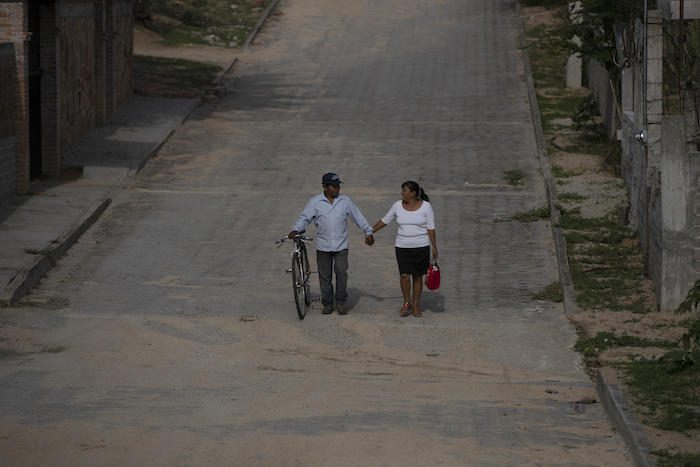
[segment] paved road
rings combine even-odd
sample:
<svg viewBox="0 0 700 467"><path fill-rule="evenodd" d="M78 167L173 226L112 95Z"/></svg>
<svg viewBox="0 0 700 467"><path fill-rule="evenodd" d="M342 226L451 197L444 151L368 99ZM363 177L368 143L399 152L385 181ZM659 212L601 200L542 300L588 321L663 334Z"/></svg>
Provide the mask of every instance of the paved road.
<svg viewBox="0 0 700 467"><path fill-rule="evenodd" d="M0 368L0 463L6 465L495 465L629 465L628 453L599 405L587 405L583 413L574 412L574 400L597 395L571 347L576 337L560 306L532 300L529 294L558 279L548 223L498 222L545 203L517 38L517 19L513 1L401 0L330 2L319 0L284 0L254 45L240 56L234 93L218 104L201 107L143 172L119 194L107 212L34 291L27 306L8 309L5 318L37 352L4 360ZM401 298L393 252L393 228L378 233L375 247L365 247L359 228L351 231L349 316L323 316L317 301L304 322L297 321L287 275L289 247L274 250L274 241L287 232L308 199L320 191L320 176L327 171L337 172L345 183L341 192L350 195L372 224L399 198L401 182L412 178L426 188L435 210L443 280L439 291L424 293L424 318L398 318ZM506 185L502 172L515 169L527 173L523 188Z"/></svg>

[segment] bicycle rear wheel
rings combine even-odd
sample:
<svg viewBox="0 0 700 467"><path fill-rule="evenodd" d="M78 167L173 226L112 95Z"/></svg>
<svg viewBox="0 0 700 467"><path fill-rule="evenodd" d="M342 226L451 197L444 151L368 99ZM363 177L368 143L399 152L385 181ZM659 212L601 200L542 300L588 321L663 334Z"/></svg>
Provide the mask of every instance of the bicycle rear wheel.
<svg viewBox="0 0 700 467"><path fill-rule="evenodd" d="M291 267L293 286L294 296L299 318L300 320L304 319L306 312L305 294L304 279L302 263L302 259L299 254L295 252L292 256L292 267Z"/></svg>
<svg viewBox="0 0 700 467"><path fill-rule="evenodd" d="M310 275L311 275L308 258L307 252L305 246L302 245L301 252L304 283L304 294L306 306L311 304L310 285Z"/></svg>

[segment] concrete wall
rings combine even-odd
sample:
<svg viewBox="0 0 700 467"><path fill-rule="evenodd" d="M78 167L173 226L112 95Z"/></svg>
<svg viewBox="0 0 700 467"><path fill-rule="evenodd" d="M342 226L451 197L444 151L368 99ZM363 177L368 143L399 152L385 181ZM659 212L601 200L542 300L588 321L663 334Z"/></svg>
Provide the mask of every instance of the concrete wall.
<svg viewBox="0 0 700 467"><path fill-rule="evenodd" d="M644 82L643 67L640 65L624 70L622 77L622 107L621 138L622 154L621 159L622 175L630 197L630 227L639 233L641 246L647 254L649 275L654 285L658 303L661 301L662 267L662 242L660 169L655 165L650 165L649 160L651 151L649 144L643 144L635 138L635 132L644 128Z"/></svg>
<svg viewBox="0 0 700 467"><path fill-rule="evenodd" d="M622 164L623 177L630 194L630 226L639 233L641 244L647 254L649 275L653 282L659 306L664 311L673 311L685 297L692 284L700 277L700 155L688 142L695 137L695 133L688 135L688 128L696 128L696 124L689 125L689 120L695 120L695 114L680 116L662 116L662 73L663 45L661 17L659 11L650 11L648 17L646 75L643 61L623 70L621 82L622 121L621 126ZM646 131L646 140L640 143L635 136L637 130Z"/></svg>
<svg viewBox="0 0 700 467"><path fill-rule="evenodd" d="M700 277L699 270L700 261L696 258L695 249L700 243L700 236L696 237L696 225L700 225L700 198L698 182L700 178L700 153L687 151L686 116L667 116L662 119L662 179L661 183L662 201L662 247L663 251L662 272L661 309L675 309L684 299L694 282Z"/></svg>
<svg viewBox="0 0 700 467"><path fill-rule="evenodd" d="M15 62L14 45L10 43L0 43L0 203L15 194L15 128L14 124L15 108Z"/></svg>
<svg viewBox="0 0 700 467"><path fill-rule="evenodd" d="M611 80L609 72L598 62L594 60L590 60L586 66L586 74L588 81L588 86L599 106L601 117L607 131L607 136L609 140L615 139L620 125L620 120L617 105L617 98L611 85Z"/></svg>

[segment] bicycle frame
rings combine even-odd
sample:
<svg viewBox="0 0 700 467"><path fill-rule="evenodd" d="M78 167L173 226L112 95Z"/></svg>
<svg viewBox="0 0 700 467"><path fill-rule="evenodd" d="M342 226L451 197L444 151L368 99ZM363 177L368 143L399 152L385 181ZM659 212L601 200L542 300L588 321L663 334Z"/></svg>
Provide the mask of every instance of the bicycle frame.
<svg viewBox="0 0 700 467"><path fill-rule="evenodd" d="M304 319L307 307L311 304L309 279L311 275L305 243L314 239L299 234L294 239L294 247L291 254L292 258L292 267L285 271L292 274L292 284L296 306L300 320ZM275 243L281 244L290 238L286 236Z"/></svg>

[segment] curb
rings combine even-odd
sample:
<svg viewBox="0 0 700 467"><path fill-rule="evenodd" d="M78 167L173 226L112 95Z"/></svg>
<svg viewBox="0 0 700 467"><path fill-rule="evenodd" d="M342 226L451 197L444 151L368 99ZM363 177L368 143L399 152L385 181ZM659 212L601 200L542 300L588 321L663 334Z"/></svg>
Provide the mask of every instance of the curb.
<svg viewBox="0 0 700 467"><path fill-rule="evenodd" d="M569 269L566 242L563 229L556 227L561 217L561 212L558 208L558 200L556 190L556 182L551 173L551 167L548 157L541 121L541 116L538 104L530 66L527 40L526 42L522 20L522 14L520 2L516 1L515 5L518 22L518 27L520 47L523 59L524 69L530 104L531 116L533 123L536 139L538 156L545 181L545 185L548 203L550 207L550 220L557 259L565 313L568 318L579 312L576 302L576 295Z"/></svg>
<svg viewBox="0 0 700 467"><path fill-rule="evenodd" d="M568 318L575 314L578 310L575 300L576 295L569 269L565 238L563 229L556 227L561 217L561 212L557 207L558 203L555 180L552 176L541 121L541 116L538 104L529 61L529 56L522 21L522 11L520 1L516 0L515 5L518 25L519 39L522 56L531 112L537 145L537 149L542 171L544 177L547 196L550 207L550 218L557 259L565 313ZM603 403L607 415L615 428L622 437L631 453L632 459L637 466L644 467L657 467L657 463L650 459L651 446L647 437L628 404L621 389L614 385L607 385L599 371L596 378L597 391Z"/></svg>
<svg viewBox="0 0 700 467"><path fill-rule="evenodd" d="M22 266L16 275L0 292L0 307L7 307L11 306L27 294L56 263L91 226L95 224L112 202L113 194L120 190L125 179L135 177L145 166L148 162L178 130L200 104L200 100L194 100L181 117L177 119L169 133L156 142L154 146L131 164L125 178L117 180L111 187L105 197L91 205L56 241L49 244L40 253L35 255Z"/></svg>
<svg viewBox="0 0 700 467"><path fill-rule="evenodd" d="M103 199L95 203L72 225L54 242L50 243L41 253L35 255L21 267L17 274L9 284L0 291L0 306L9 307L29 292L53 266L71 247L85 231L89 229L105 211L112 201L111 193Z"/></svg>
<svg viewBox="0 0 700 467"><path fill-rule="evenodd" d="M655 467L659 465L650 457L652 449L652 447L641 425L636 418L619 386L606 384L600 371L598 371L596 379L598 392L605 409L618 433L622 436L631 452L634 461L637 466L644 467Z"/></svg>
<svg viewBox="0 0 700 467"><path fill-rule="evenodd" d="M248 48L251 44L261 29L265 22L269 17L280 2L280 0L273 0L268 6L246 40L242 48L244 50Z"/></svg>
<svg viewBox="0 0 700 467"><path fill-rule="evenodd" d="M201 99L195 99L183 113L182 116L175 121L170 132L155 143L155 147L151 149L141 157L137 159L129 168L128 173L126 178L130 178L136 176L145 166L156 153L159 152L166 143L188 119L193 112L201 105ZM114 190L115 186L111 189Z"/></svg>
<svg viewBox="0 0 700 467"><path fill-rule="evenodd" d="M39 254L35 255L22 266L14 278L0 292L0 307L8 307L15 303L29 292L78 239L86 231L96 222L112 202L112 194L120 188L119 180L111 188L106 197L92 205L85 213L54 242L50 244ZM204 97L191 96L195 101L174 124L172 130L156 144L154 148L150 150L128 167L126 178L131 178L137 175L146 165L153 155L157 153L202 102ZM243 49L248 48L266 21L280 2L280 0L273 0L261 17L244 44ZM220 85L223 78L233 67L237 62L238 58L233 58L229 65L217 75L214 85Z"/></svg>

